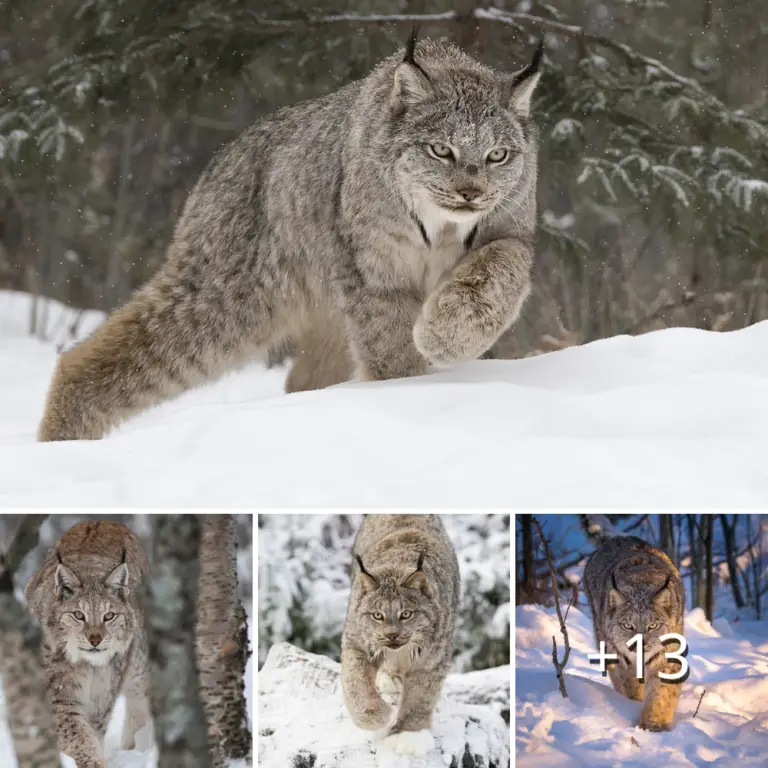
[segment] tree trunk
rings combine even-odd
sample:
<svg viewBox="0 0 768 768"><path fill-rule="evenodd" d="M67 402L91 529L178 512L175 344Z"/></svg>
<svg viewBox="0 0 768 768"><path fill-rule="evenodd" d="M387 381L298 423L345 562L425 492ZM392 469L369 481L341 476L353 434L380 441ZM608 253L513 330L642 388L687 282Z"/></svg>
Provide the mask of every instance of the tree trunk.
<svg viewBox="0 0 768 768"><path fill-rule="evenodd" d="M691 562L690 571L691 587L690 591L691 599L691 609L698 606L697 598L698 594L697 586L698 564L698 554L697 537L695 531L695 524L694 515L686 514L687 522Z"/></svg>
<svg viewBox="0 0 768 768"><path fill-rule="evenodd" d="M40 631L14 596L14 574L27 553L37 546L39 527L48 515L25 515L5 556L0 553L0 671L6 703L7 718L19 768L58 768L59 755L53 718L48 698L40 654Z"/></svg>
<svg viewBox="0 0 768 768"><path fill-rule="evenodd" d="M659 515L660 523L660 549L666 553L674 562L675 557L674 544L674 536L672 515L668 514Z"/></svg>
<svg viewBox="0 0 768 768"><path fill-rule="evenodd" d="M154 557L149 589L148 633L151 666L152 708L155 725L155 736L159 752L158 764L165 768L211 768L205 719L200 698L200 690L194 651L195 609L199 573L201 528L199 515L158 515L152 517L154 532Z"/></svg>
<svg viewBox="0 0 768 768"><path fill-rule="evenodd" d="M522 575L516 591L516 604L523 604L533 602L535 594L535 578L534 555L533 533L532 516L528 514L524 514L517 516L521 527L522 559Z"/></svg>
<svg viewBox="0 0 768 768"><path fill-rule="evenodd" d="M237 583L235 524L233 515L207 515L202 518L201 561L196 637L196 649L201 687L201 698L206 715L213 768L226 768L230 760L250 758L252 740L247 718L244 685L245 668L249 654L246 615L238 596Z"/></svg>
<svg viewBox="0 0 768 768"><path fill-rule="evenodd" d="M737 519L735 515L733 521L729 523L727 514L720 514L719 516L724 535L725 553L734 600L737 608L742 608L744 604L738 580L738 566L736 562L736 543L735 528Z"/></svg>
<svg viewBox="0 0 768 768"><path fill-rule="evenodd" d="M713 615L713 550L713 530L714 514L705 514L706 542L706 596L705 611L707 620L711 622Z"/></svg>

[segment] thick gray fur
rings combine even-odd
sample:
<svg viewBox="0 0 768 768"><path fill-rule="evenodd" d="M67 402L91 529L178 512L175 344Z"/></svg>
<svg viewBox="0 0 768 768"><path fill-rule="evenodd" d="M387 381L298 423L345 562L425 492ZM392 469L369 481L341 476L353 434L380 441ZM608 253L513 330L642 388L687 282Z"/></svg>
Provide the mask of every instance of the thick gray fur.
<svg viewBox="0 0 768 768"><path fill-rule="evenodd" d="M60 357L38 434L40 440L97 439L125 418L244 363L287 341L296 354L285 387L289 391L319 388L350 379L378 380L423 374L431 368L477 358L514 322L529 291L536 217L537 133L530 116L530 100L538 78L539 50L531 65L515 75L493 71L450 44L424 39L409 58L402 50L385 60L366 77L327 96L284 109L257 122L212 159L188 197L161 270L88 339ZM454 159L436 157L429 147L439 143L452 150ZM487 153L498 148L509 149L506 161L493 163Z"/></svg>

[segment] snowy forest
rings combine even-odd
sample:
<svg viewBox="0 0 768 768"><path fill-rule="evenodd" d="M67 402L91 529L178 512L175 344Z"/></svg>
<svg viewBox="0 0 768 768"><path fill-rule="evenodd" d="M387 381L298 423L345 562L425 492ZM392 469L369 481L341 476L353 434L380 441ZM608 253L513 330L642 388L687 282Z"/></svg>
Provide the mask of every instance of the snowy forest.
<svg viewBox="0 0 768 768"><path fill-rule="evenodd" d="M0 764L5 768L53 768L60 765L72 768L157 768L246 768L252 764L250 629L252 610L252 515L54 515L0 515ZM137 537L151 565L139 603L145 606L145 625L148 639L151 724L137 731L133 750L125 747L120 735L131 712L124 690L115 703L104 738L105 762L76 762L62 752L60 763L50 687L47 691L40 653L43 635L24 602L24 589L37 570L54 556L53 547L76 523L110 521L124 524ZM129 568L138 566L126 558L123 546L123 561ZM57 550L58 563L66 566L66 558Z"/></svg>
<svg viewBox="0 0 768 768"><path fill-rule="evenodd" d="M231 139L255 119L283 105L322 95L366 74L380 60L401 46L415 23L423 36L450 39L489 65L512 72L527 62L539 38L545 42L544 73L533 108L541 130L540 219L535 289L521 321L494 348L496 357L518 357L611 336L679 325L718 330L737 329L768 317L763 259L768 246L765 219L768 190L768 55L765 0L744 0L734 5L715 1L571 0L555 4L509 0L258 0L131 0L6 0L0 10L0 287L38 296L29 313L28 331L45 337L47 297L80 309L111 310L157 269L188 190L217 147Z"/></svg>
<svg viewBox="0 0 768 768"><path fill-rule="evenodd" d="M768 516L757 514L566 514L516 517L516 765L521 766L589 766L701 766L739 761L744 766L764 766L768 747L768 615L768 560ZM645 705L613 689L610 678L598 671L587 655L597 653L593 614L585 587L585 568L588 558L607 543L626 536L636 537L666 554L679 573L684 593L684 626L689 672L682 685L672 728L663 732L637 727ZM613 590L622 588L613 568ZM652 685L645 679L646 696Z"/></svg>
<svg viewBox="0 0 768 768"><path fill-rule="evenodd" d="M318 768L326 766L394 766L385 750L372 754L364 733L353 727L343 708L337 682L341 638L349 598L352 543L364 515L305 514L301 515L259 514L258 519L259 574L258 584L259 726L259 766L288 766L303 753L316 756ZM440 516L458 556L461 584L460 604L453 640L453 665L435 716L435 737L447 766L454 758L470 768L493 765L505 768L509 759L510 639L510 514L446 514ZM298 658L303 673L292 676Z"/></svg>

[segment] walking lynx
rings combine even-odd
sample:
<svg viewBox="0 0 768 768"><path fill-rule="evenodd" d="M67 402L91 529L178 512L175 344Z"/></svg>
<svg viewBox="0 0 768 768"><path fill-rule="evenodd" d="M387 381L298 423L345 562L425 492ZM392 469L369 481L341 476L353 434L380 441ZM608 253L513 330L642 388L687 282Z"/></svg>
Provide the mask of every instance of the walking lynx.
<svg viewBox="0 0 768 768"><path fill-rule="evenodd" d="M441 522L436 515L367 515L353 544L354 563L352 587L344 631L342 636L341 675L345 704L356 726L369 730L380 730L384 738L382 745L402 754L423 755L435 746L430 730L433 712L452 660L452 638L459 597L459 573L456 554ZM393 712L378 692L399 694L399 703Z"/></svg>
<svg viewBox="0 0 768 768"><path fill-rule="evenodd" d="M136 733L149 722L147 651L139 587L148 570L148 563L137 537L122 524L108 521L80 522L65 533L26 587L25 596L30 612L40 623L43 635L42 658L61 751L73 758L79 768L106 768L103 738L118 695L123 694L127 702L121 748L134 749Z"/></svg>
<svg viewBox="0 0 768 768"><path fill-rule="evenodd" d="M325 97L282 110L257 122L213 158L187 199L160 271L86 340L60 356L38 432L39 440L97 439L126 418L286 343L295 351L286 391L320 388L353 378L380 380L413 375L483 355L516 319L529 292L536 217L537 133L531 117L531 98L538 80L541 46L528 66L515 73L503 74L483 65L450 44L426 40L417 43L414 34L406 49L381 62L367 77Z"/></svg>
<svg viewBox="0 0 768 768"><path fill-rule="evenodd" d="M639 722L641 728L654 731L671 730L682 682L664 682L658 673L675 674L680 670L679 663L666 657L680 649L676 640L662 644L659 638L668 633L683 634L684 588L678 570L667 555L638 538L629 536L610 538L596 549L589 559L584 574L585 590L591 607L597 644L605 640L606 651L619 656L618 663L610 664L608 671L615 689L629 698L644 702ZM637 634L642 634L644 651L644 675L642 680L637 678L636 645L631 649L626 644Z"/></svg>

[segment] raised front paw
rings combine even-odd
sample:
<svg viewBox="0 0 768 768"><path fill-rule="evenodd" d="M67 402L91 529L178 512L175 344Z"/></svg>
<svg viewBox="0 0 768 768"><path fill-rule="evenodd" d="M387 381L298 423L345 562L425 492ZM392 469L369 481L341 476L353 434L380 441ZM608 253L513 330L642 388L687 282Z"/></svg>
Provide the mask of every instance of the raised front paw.
<svg viewBox="0 0 768 768"><path fill-rule="evenodd" d="M376 686L381 694L398 694L402 689L402 684L400 680L392 677L382 669L379 669L377 673L376 682Z"/></svg>
<svg viewBox="0 0 768 768"><path fill-rule="evenodd" d="M416 322L413 334L415 344L420 353L430 362L438 367L476 359L484 352L491 347L505 327L506 313L504 309L502 292L496 290L486 281L474 281L469 276L452 279L428 297Z"/></svg>

